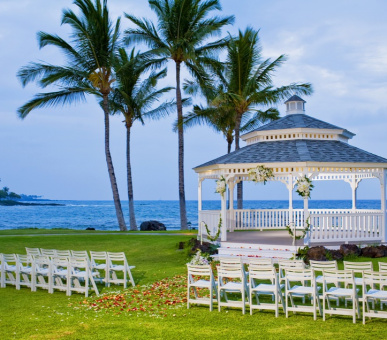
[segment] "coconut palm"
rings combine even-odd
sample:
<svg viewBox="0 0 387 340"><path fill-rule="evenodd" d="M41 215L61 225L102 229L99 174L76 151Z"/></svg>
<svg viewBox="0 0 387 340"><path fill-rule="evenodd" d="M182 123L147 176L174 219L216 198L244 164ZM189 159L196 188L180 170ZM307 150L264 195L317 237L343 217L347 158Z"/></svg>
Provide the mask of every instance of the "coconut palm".
<svg viewBox="0 0 387 340"><path fill-rule="evenodd" d="M122 211L116 179L110 151L109 110L108 97L112 90L111 86L115 79L113 73L112 64L119 45L119 38L120 18L113 24L110 19L106 0L74 0L74 4L79 8L80 12L78 16L70 9L63 10L62 23L69 25L72 30L71 41L67 42L59 36L42 32L38 32L38 40L40 48L47 46L54 46L60 49L68 61L64 66L60 66L43 63L31 63L19 70L18 76L24 86L33 81L37 81L38 85L43 88L53 85L60 89L54 92L39 93L31 100L18 109L19 116L23 119L33 110L39 108L75 103L79 101L84 101L87 94L92 94L102 100L102 106L104 114L105 132L105 153L110 181L112 189L117 218L120 230L127 230Z"/></svg>
<svg viewBox="0 0 387 340"><path fill-rule="evenodd" d="M287 98L292 94L309 95L313 92L312 85L308 83L303 84L297 83L279 87L274 87L272 79L275 71L287 60L284 54L274 60L262 58L262 51L259 40L258 31L248 27L244 32L240 31L236 38L230 39L227 49L227 58L225 66L223 83L227 84L227 90L217 100L228 103L234 110L236 115L235 122L235 150L239 149L240 136L241 126L243 118L257 111L259 107L275 105ZM238 205L238 209L243 209L242 196L242 183L239 183L237 189Z"/></svg>
<svg viewBox="0 0 387 340"><path fill-rule="evenodd" d="M169 114L170 110L175 108L175 102L173 101L163 103L156 108L152 108L153 104L158 101L161 96L172 89L172 87L165 87L157 90L156 87L158 81L166 76L166 68L158 72L153 72L144 80L140 80L149 66L148 60L141 58L140 54L135 52L134 47L129 54L121 47L115 66L117 81L116 87L110 98L110 104L113 113L122 113L125 119L124 121L126 129L127 181L129 206L130 230L137 230L134 207L133 183L132 178L130 151L130 144L131 130L134 124L137 120L144 125L144 118L149 118L154 119L164 115Z"/></svg>
<svg viewBox="0 0 387 340"><path fill-rule="evenodd" d="M209 43L208 39L216 35L220 34L222 27L233 22L233 16L223 17L209 17L211 12L221 10L220 0L149 0L150 7L157 16L157 30L153 23L146 19L140 19L128 14L124 14L136 27L125 30L127 43L145 43L150 49L149 54L156 57L157 65L160 66L168 60L173 60L175 64L176 76L176 92L177 118L179 122L183 119L181 88L181 66L185 65L188 70L199 83L203 84L209 80L205 71L217 64L214 53L225 46L226 40L222 39ZM181 229L187 229L184 181L184 150L183 127L178 125L178 150L179 194Z"/></svg>

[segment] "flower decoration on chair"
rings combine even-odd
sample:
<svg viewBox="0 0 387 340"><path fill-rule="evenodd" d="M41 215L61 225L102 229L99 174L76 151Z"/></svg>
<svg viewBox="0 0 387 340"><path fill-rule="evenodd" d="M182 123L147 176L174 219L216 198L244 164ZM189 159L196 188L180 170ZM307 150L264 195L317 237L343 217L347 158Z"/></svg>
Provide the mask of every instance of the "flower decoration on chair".
<svg viewBox="0 0 387 340"><path fill-rule="evenodd" d="M270 179L274 177L273 172L273 170L262 165L249 169L249 179L257 183L263 182L263 184L267 184L265 183Z"/></svg>
<svg viewBox="0 0 387 340"><path fill-rule="evenodd" d="M296 191L301 197L306 198L310 198L310 194L314 186L312 183L312 182L306 175L297 180L297 189Z"/></svg>
<svg viewBox="0 0 387 340"><path fill-rule="evenodd" d="M202 250L198 249L197 253L194 255L189 263L189 264L194 265L208 265L210 263L207 257L203 256L201 251Z"/></svg>
<svg viewBox="0 0 387 340"><path fill-rule="evenodd" d="M222 175L219 180L216 181L216 188L215 192L220 194L222 197L226 190L226 180Z"/></svg>

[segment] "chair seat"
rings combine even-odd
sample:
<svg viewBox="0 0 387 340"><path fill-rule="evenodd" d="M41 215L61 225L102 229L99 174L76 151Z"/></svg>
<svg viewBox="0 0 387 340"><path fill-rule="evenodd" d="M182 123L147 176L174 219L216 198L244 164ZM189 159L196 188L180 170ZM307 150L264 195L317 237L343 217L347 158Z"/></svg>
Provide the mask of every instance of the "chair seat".
<svg viewBox="0 0 387 340"><path fill-rule="evenodd" d="M32 270L32 268L30 267L23 267L20 271L20 273L25 274L30 274Z"/></svg>
<svg viewBox="0 0 387 340"><path fill-rule="evenodd" d="M302 295L309 294L313 294L315 290L311 287L299 286L293 286L292 288L288 290L289 293L294 294L298 294Z"/></svg>
<svg viewBox="0 0 387 340"><path fill-rule="evenodd" d="M96 264L98 265L94 265L93 268L102 270L106 269L106 264Z"/></svg>
<svg viewBox="0 0 387 340"><path fill-rule="evenodd" d="M318 283L322 284L323 282L323 276L321 275L319 276L317 276L316 279L316 283Z"/></svg>
<svg viewBox="0 0 387 340"><path fill-rule="evenodd" d="M54 275L59 276L67 276L67 272L68 274L67 270L58 270L54 272Z"/></svg>
<svg viewBox="0 0 387 340"><path fill-rule="evenodd" d="M243 286L241 282L227 282L227 283L221 286L221 289L229 291L241 291L243 288Z"/></svg>
<svg viewBox="0 0 387 340"><path fill-rule="evenodd" d="M356 285L362 285L363 283L363 279L359 277L355 277L354 280Z"/></svg>
<svg viewBox="0 0 387 340"><path fill-rule="evenodd" d="M194 281L196 282L190 284L191 287L197 287L210 288L211 284L212 283L208 280L205 280L201 279L197 281Z"/></svg>
<svg viewBox="0 0 387 340"><path fill-rule="evenodd" d="M387 297L387 291L383 291L374 289L370 289L366 294L367 298L368 297L379 299L386 299Z"/></svg>
<svg viewBox="0 0 387 340"><path fill-rule="evenodd" d="M6 271L10 271L15 272L16 270L16 265L5 265L5 269Z"/></svg>
<svg viewBox="0 0 387 340"><path fill-rule="evenodd" d="M42 275L48 275L49 271L49 269L47 268L43 268L36 271L38 272L35 273Z"/></svg>
<svg viewBox="0 0 387 340"><path fill-rule="evenodd" d="M328 295L345 296L352 296L353 294L353 289L348 289L337 287L332 287L325 293Z"/></svg>
<svg viewBox="0 0 387 340"><path fill-rule="evenodd" d="M252 292L271 292L271 293L276 291L276 286L272 284L259 284L259 285L251 289Z"/></svg>
<svg viewBox="0 0 387 340"><path fill-rule="evenodd" d="M124 265L113 265L108 269L116 271L122 271L126 268L125 267Z"/></svg>

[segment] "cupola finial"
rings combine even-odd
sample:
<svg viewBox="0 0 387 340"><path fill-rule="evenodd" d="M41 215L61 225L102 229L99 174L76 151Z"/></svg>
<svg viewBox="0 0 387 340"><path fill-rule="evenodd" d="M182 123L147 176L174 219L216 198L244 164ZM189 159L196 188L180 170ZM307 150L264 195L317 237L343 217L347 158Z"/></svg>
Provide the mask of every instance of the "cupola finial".
<svg viewBox="0 0 387 340"><path fill-rule="evenodd" d="M291 97L285 102L286 106L286 114L304 114L305 112L305 105L306 101L303 100L303 99L296 95L294 95Z"/></svg>

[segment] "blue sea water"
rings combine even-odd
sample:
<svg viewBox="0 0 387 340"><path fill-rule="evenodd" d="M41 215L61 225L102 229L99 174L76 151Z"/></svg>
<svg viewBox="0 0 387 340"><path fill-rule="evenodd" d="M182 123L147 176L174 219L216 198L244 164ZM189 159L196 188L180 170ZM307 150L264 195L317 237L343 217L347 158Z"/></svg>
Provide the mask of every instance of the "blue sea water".
<svg viewBox="0 0 387 340"><path fill-rule="evenodd" d="M42 228L43 229L63 228L74 229L84 229L88 227L92 227L98 230L118 230L117 220L115 213L114 205L112 201L42 201L38 203L60 203L64 206L0 206L0 229ZM168 230L176 230L180 228L179 219L179 201L136 201L135 205L136 219L139 227L142 221L151 220L157 220L165 224ZM260 201L246 200L244 203L244 209L286 209L288 206L288 201ZM351 208L351 201L347 200L333 200L329 201L317 200L311 200L309 203L309 208L314 209L322 208L331 209L347 209ZM197 228L198 213L197 212L197 201L187 201L187 218L193 227ZM359 200L356 205L360 209L380 209L380 200ZM203 210L215 210L220 209L220 201L203 201ZM124 214L129 226L128 209L128 204L124 200L122 203ZM293 203L294 208L302 208L304 203L300 200L295 200Z"/></svg>

